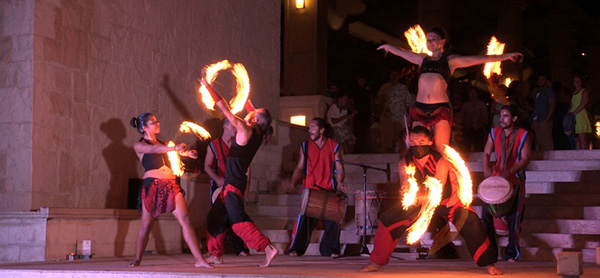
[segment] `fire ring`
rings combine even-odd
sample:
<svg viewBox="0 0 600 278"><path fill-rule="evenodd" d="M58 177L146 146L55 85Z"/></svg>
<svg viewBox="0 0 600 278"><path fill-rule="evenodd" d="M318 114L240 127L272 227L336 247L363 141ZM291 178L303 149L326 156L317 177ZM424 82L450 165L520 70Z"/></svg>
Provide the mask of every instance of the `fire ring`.
<svg viewBox="0 0 600 278"><path fill-rule="evenodd" d="M236 94L234 98L229 101L232 113L236 114L243 110L250 91L250 84L248 74L244 66L240 63L231 64L228 60L223 60L221 61L210 65L206 67L206 76L204 77L209 84L212 84L216 79L220 71L226 70L230 70L236 79ZM214 111L215 110L214 106L215 104L210 95L207 88L202 83L198 91L200 92L202 101L207 109Z"/></svg>

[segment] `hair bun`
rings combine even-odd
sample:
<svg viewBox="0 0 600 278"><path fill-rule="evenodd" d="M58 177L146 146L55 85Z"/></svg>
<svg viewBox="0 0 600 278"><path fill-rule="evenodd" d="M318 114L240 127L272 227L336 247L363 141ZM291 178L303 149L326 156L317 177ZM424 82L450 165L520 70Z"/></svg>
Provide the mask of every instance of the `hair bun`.
<svg viewBox="0 0 600 278"><path fill-rule="evenodd" d="M138 128L139 128L140 123L138 118L137 117L133 117L130 121L130 125L133 127L137 129Z"/></svg>

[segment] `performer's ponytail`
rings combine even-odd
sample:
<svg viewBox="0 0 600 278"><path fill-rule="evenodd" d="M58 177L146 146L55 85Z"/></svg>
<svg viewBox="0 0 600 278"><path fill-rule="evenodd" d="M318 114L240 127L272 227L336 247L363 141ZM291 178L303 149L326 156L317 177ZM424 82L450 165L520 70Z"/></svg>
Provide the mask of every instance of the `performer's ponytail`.
<svg viewBox="0 0 600 278"><path fill-rule="evenodd" d="M143 126L147 126L147 122L150 117L154 115L151 113L143 113L136 117L133 117L130 121L130 125L137 130L140 134L144 134Z"/></svg>

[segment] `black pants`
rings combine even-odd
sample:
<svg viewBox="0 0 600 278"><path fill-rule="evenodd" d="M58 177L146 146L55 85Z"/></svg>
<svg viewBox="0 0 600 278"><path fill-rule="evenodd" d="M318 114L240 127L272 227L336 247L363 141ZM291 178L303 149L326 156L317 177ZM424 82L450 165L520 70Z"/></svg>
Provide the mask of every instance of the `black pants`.
<svg viewBox="0 0 600 278"><path fill-rule="evenodd" d="M315 227L319 220L319 219L308 217L300 214L294 228L291 241L292 242L288 252L296 252L299 257L304 254L310 243L310 238ZM337 222L325 220L323 220L324 232L320 245L319 251L322 256L329 256L333 254L340 254L340 226Z"/></svg>

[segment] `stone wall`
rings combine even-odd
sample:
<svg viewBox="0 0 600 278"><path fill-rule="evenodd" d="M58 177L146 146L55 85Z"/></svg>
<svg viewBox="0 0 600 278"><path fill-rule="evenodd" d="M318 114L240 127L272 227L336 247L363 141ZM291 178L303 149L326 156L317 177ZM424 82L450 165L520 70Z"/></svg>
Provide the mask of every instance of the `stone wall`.
<svg viewBox="0 0 600 278"><path fill-rule="evenodd" d="M180 121L189 120L206 125L214 124L196 102L196 82L203 66L226 58L246 65L252 84L251 97L255 105L269 108L276 120L279 89L280 1L217 1L201 0L156 1L102 0L85 1L55 0L21 1L2 1L2 30L1 45L10 45L11 53L3 50L0 65L0 89L11 96L2 103L2 141L10 143L0 145L0 211L37 209L41 207L94 208L126 208L128 178L141 176L141 169L132 149L139 136L129 125L130 117L149 111L157 115L162 124L161 139L168 140L174 137ZM18 168L19 176L7 172L9 166ZM7 112L18 111L9 116Z"/></svg>
<svg viewBox="0 0 600 278"><path fill-rule="evenodd" d="M33 80L32 72L33 68L33 0L27 1L0 1L0 139L0 180L0 210L28 210L31 206L31 176L32 170L31 163L32 151L31 126L33 114L32 108Z"/></svg>

